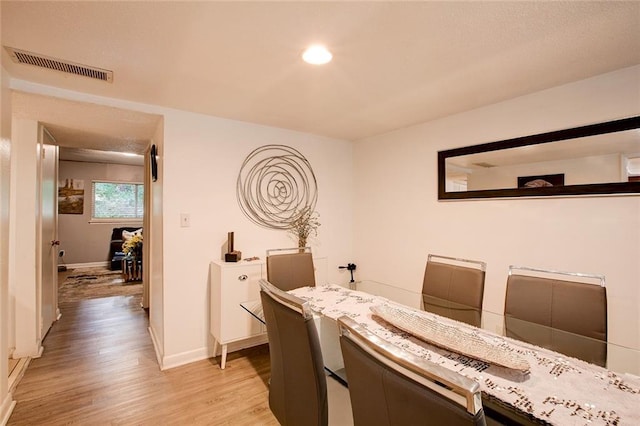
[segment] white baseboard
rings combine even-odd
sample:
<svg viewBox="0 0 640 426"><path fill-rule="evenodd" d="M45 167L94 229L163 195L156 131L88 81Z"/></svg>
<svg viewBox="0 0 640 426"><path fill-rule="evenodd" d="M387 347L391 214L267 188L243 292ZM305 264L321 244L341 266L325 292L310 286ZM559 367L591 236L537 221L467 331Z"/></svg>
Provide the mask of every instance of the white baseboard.
<svg viewBox="0 0 640 426"><path fill-rule="evenodd" d="M30 351L22 352L14 350L12 357L13 359L28 358L40 358L44 350L44 347L38 342L37 346L33 347L32 347Z"/></svg>
<svg viewBox="0 0 640 426"><path fill-rule="evenodd" d="M8 388L10 395L17 386L24 375L30 363L31 358L20 358L17 364L8 378Z"/></svg>
<svg viewBox="0 0 640 426"><path fill-rule="evenodd" d="M163 356L163 352L153 328L152 327L148 327L148 331L150 335L156 356L157 361L160 367L160 370L163 370L163 362L162 364Z"/></svg>
<svg viewBox="0 0 640 426"><path fill-rule="evenodd" d="M0 425L4 426L7 424L10 417L16 404L16 400L14 402L12 393L8 393L5 397L0 406Z"/></svg>
<svg viewBox="0 0 640 426"><path fill-rule="evenodd" d="M66 264L67 268L76 269L95 267L107 267L111 264L107 261L102 261L104 262L94 262L82 263L70 264Z"/></svg>
<svg viewBox="0 0 640 426"><path fill-rule="evenodd" d="M195 350L184 352L175 355L165 356L162 361L161 370L165 370L177 367L188 364L194 362L206 359L209 357L207 348L200 348Z"/></svg>

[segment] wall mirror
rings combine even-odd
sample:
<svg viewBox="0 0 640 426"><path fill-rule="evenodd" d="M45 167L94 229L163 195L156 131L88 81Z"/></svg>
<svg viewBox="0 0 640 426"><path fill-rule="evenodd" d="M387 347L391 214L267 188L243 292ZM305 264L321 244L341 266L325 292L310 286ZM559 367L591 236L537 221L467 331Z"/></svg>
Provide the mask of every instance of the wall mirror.
<svg viewBox="0 0 640 426"><path fill-rule="evenodd" d="M640 194L640 115L618 120L476 145L442 151L438 151L438 200L477 198L561 196L615 194Z"/></svg>

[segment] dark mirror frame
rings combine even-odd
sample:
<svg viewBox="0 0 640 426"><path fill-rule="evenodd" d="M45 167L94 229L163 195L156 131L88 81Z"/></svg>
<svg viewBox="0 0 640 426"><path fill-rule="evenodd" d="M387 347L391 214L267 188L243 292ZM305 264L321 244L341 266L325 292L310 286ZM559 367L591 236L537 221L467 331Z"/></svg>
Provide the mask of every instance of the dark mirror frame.
<svg viewBox="0 0 640 426"><path fill-rule="evenodd" d="M532 145L540 144L622 131L640 128L640 115L623 119L533 135L441 151L438 152L438 200L445 200L483 198L565 196L617 194L629 194L640 193L640 182L622 182L595 184L587 184L534 188L525 188L478 190L451 192L446 192L445 162L447 158Z"/></svg>

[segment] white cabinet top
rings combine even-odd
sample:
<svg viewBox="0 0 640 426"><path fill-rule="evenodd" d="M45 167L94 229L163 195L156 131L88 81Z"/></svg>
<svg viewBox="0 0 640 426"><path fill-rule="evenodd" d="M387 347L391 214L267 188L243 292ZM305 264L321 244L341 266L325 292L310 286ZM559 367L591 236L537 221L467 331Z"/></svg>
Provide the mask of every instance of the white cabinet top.
<svg viewBox="0 0 640 426"><path fill-rule="evenodd" d="M210 263L213 263L225 268L232 267L243 267L249 265L262 265L266 262L260 258L259 260L255 260L251 261L242 260L238 262L226 262L222 260L214 260Z"/></svg>

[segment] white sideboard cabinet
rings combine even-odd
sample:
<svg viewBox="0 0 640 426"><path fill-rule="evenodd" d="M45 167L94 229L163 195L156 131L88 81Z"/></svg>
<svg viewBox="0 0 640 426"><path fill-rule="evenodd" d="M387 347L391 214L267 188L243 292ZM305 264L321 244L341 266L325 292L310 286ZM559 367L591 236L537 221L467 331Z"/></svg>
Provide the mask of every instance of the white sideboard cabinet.
<svg viewBox="0 0 640 426"><path fill-rule="evenodd" d="M266 342L266 329L262 323L253 317L241 307L240 303L259 299L259 279L261 278L264 262L256 261L249 262L245 261L236 262L212 261L210 265L211 280L210 309L210 332L215 340L214 345L214 358L219 344L222 348L220 368L225 369L228 343L248 340L247 346Z"/></svg>

